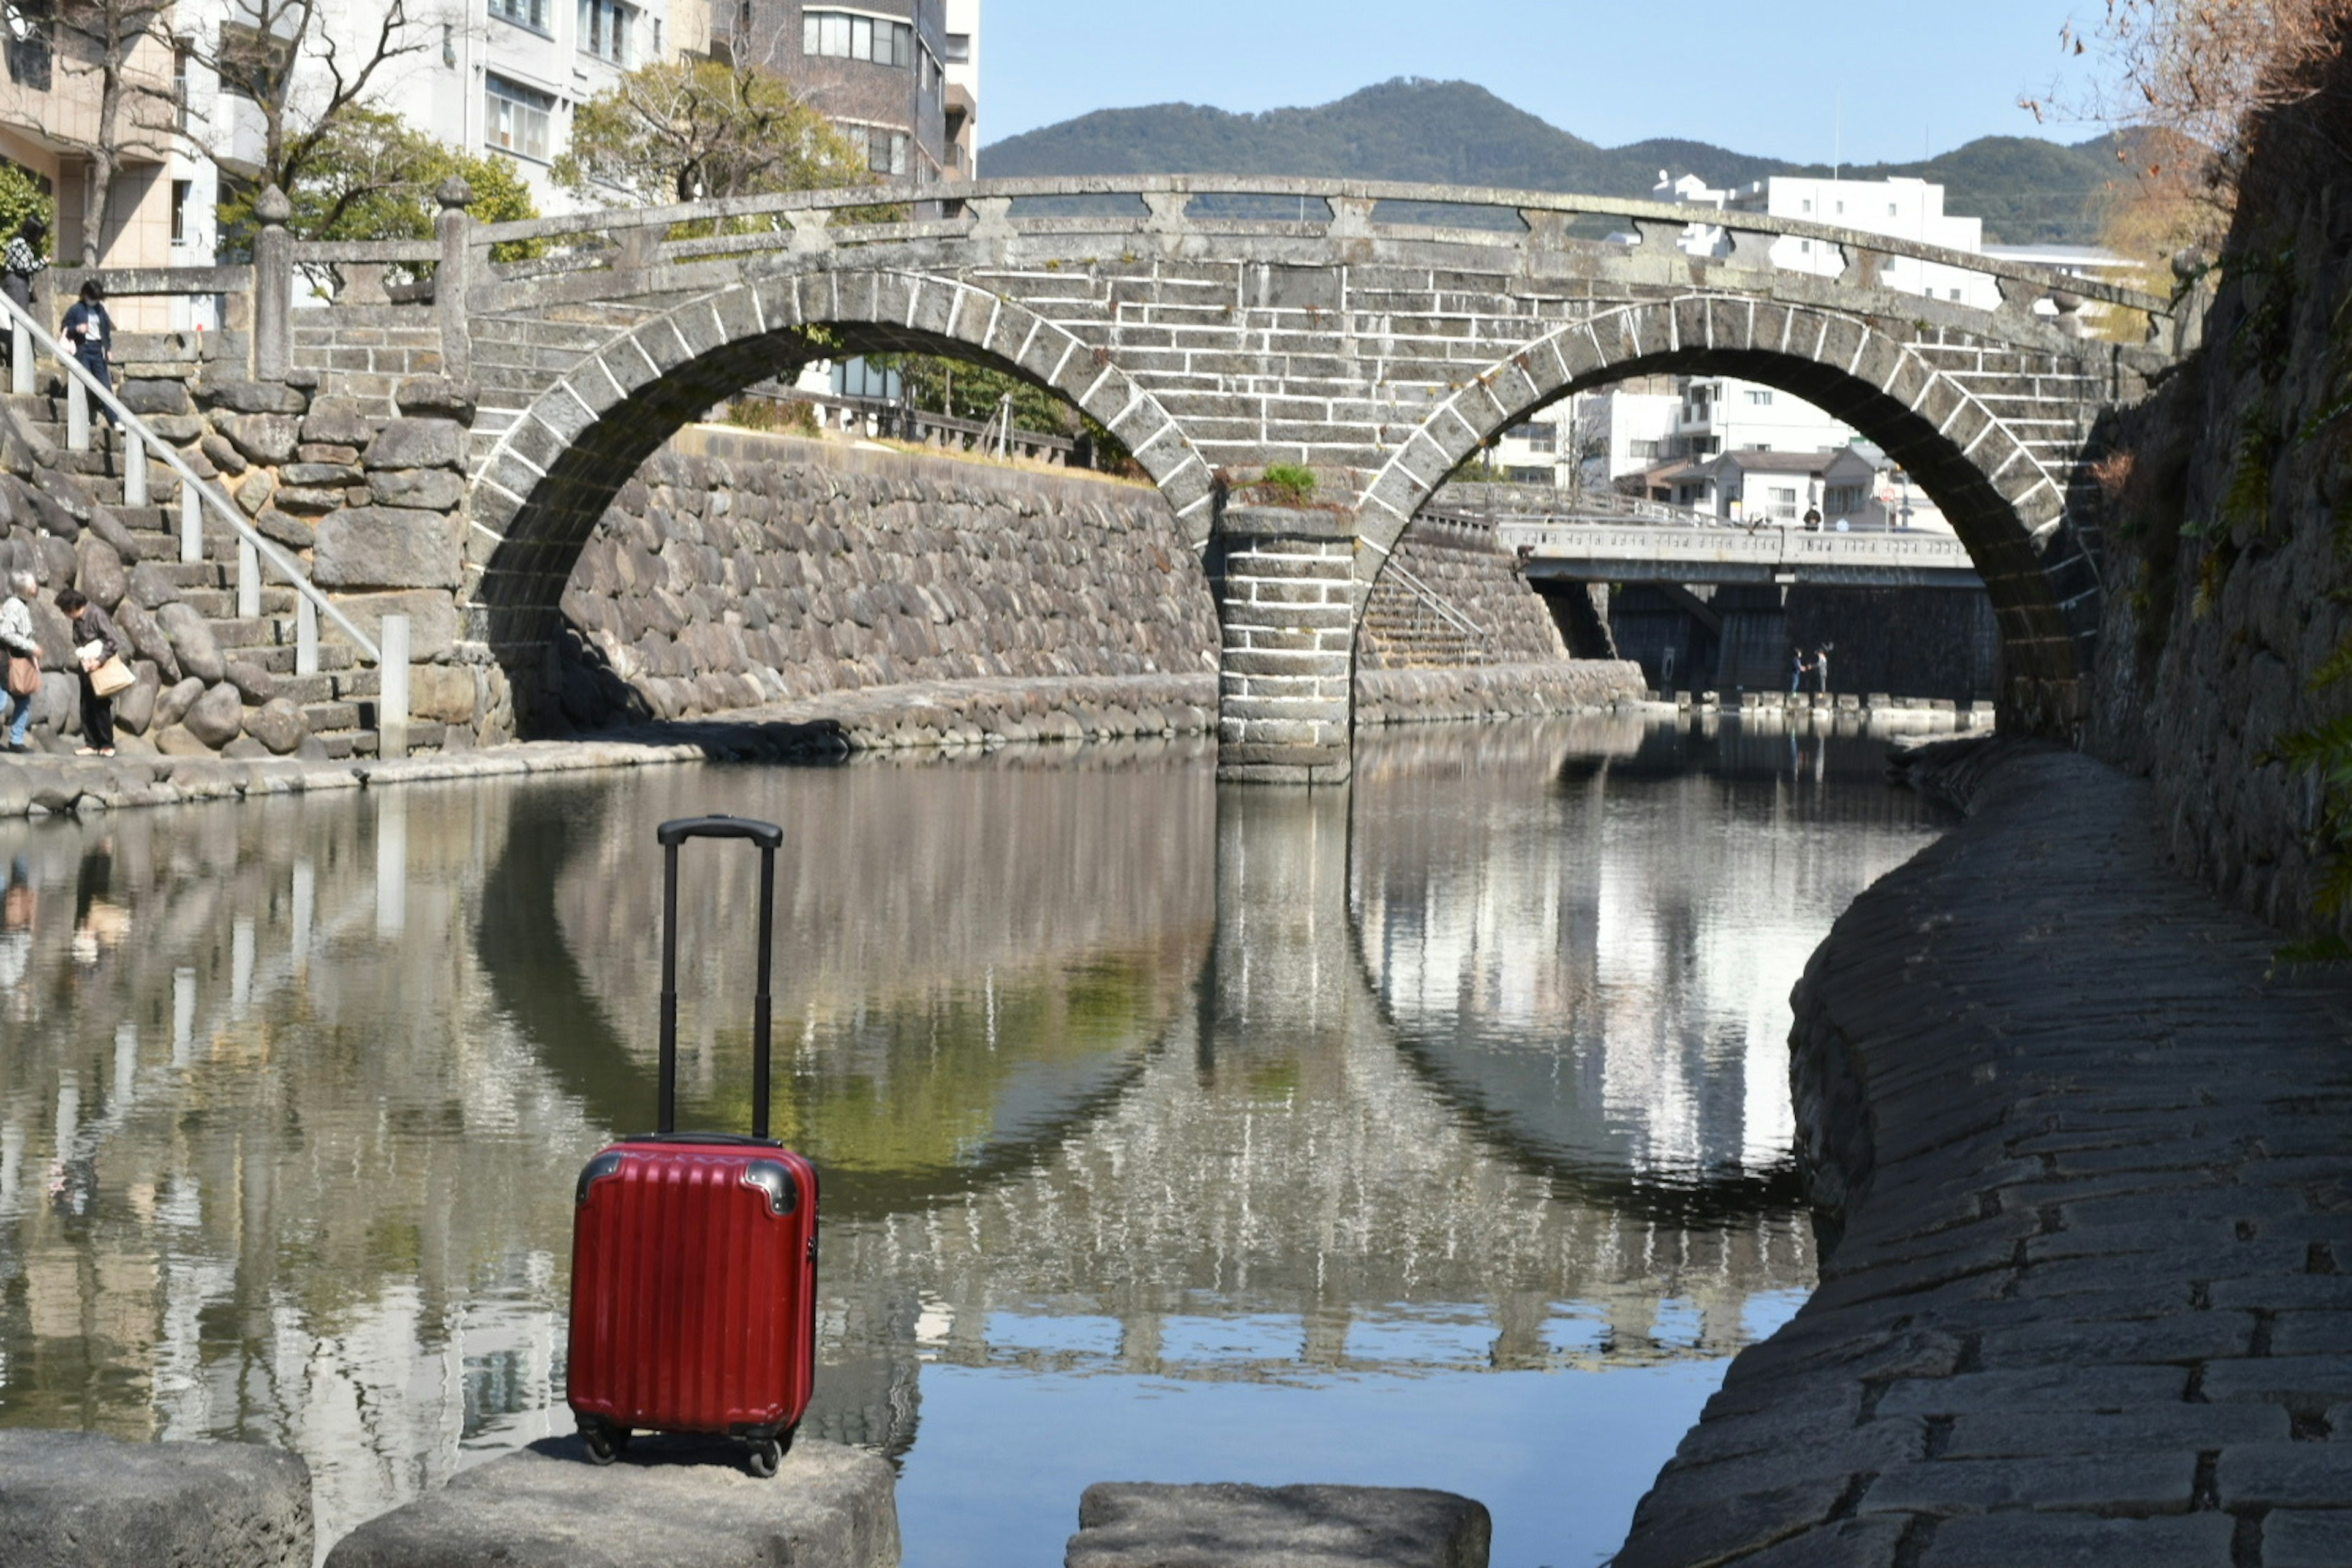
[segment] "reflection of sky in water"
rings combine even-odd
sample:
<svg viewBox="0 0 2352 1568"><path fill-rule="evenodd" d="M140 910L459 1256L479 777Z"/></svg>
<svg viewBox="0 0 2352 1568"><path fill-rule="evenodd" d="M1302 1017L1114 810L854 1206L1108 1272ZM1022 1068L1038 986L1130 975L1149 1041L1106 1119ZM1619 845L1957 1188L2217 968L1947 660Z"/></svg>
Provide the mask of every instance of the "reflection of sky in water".
<svg viewBox="0 0 2352 1568"><path fill-rule="evenodd" d="M1720 1377L1720 1363L1693 1362L1592 1374L1497 1373L1445 1379L1331 1377L1295 1385L1114 1377L1033 1376L992 1368L927 1367L923 1382L925 1434L898 1493L908 1563L926 1568L992 1568L1059 1562L1085 1486L1101 1480L1433 1487L1478 1497L1495 1516L1495 1568L1584 1568L1603 1563L1622 1542L1634 1504Z"/></svg>
<svg viewBox="0 0 2352 1568"><path fill-rule="evenodd" d="M698 810L786 821L777 971L782 1121L829 1158L818 1398L809 1428L899 1458L908 1563L1055 1561L1085 1483L1119 1478L1358 1480L1456 1487L1495 1509L1502 1568L1596 1562L1737 1348L1792 1312L1812 1274L1810 1233L1780 1188L1736 1190L1696 1225L1624 1190L1628 1177L1756 1153L1755 1129L1786 1118L1783 1069L1757 1041L1860 860L1917 831L1875 789L1636 769L1612 779L1574 761L1641 752L1638 725L1465 726L1369 745L1353 795L1296 813L1221 811L1206 753L815 770L675 769L605 780L437 788L0 827L0 858L38 898L0 973L0 1423L288 1444L310 1460L326 1537L467 1466L560 1429L572 1179L588 1151L649 1121L658 869L650 824ZM713 858L688 879L685 1103L692 1119L739 1125L745 1105L745 866Z"/></svg>

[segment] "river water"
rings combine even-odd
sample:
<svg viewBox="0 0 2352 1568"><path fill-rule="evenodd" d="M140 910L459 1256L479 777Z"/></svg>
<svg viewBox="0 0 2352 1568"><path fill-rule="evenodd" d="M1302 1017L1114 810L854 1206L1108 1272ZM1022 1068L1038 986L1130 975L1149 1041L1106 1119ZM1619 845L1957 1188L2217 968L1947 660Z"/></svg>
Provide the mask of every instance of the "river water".
<svg viewBox="0 0 2352 1568"><path fill-rule="evenodd" d="M1456 1489L1494 1510L1498 1568L1600 1563L1736 1351L1792 1313L1814 1275L1790 1168L1787 992L1838 910L1940 829L1862 739L1599 718L1395 731L1366 738L1348 792L1219 791L1203 744L1098 747L811 769L705 768L402 789L0 827L0 1424L288 1445L312 1465L322 1544L466 1466L559 1430L572 1177L600 1143L652 1121L661 818L719 809L782 822L777 1051L782 1132L825 1173L819 1393L805 1431L877 1448L897 1461L909 1564L1055 1563L1087 1484L1104 1479L1348 1481ZM688 1126L747 1121L752 854L705 844L687 851L681 1095Z"/></svg>

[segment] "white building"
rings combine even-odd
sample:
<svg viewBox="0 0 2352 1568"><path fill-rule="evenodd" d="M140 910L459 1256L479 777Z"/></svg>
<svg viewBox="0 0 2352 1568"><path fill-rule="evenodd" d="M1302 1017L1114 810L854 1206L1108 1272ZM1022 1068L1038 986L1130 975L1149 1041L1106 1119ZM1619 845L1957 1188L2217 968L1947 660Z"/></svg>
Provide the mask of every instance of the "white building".
<svg viewBox="0 0 2352 1568"><path fill-rule="evenodd" d="M1862 181L1801 176L1776 176L1736 189L1717 190L1690 174L1670 182L1663 174L1654 195L1657 200L1841 227L1960 251L1983 253L1982 219L1946 215L1944 186L1912 177ZM1999 293L1990 276L1906 257L1885 259L1878 279L1885 288L1992 310L2000 306ZM1839 275L1846 267L1843 247L1826 242L1786 235L1773 242L1772 259L1781 268L1826 276ZM1697 223L1685 233L1683 248L1697 255L1726 255L1727 238L1723 225Z"/></svg>
<svg viewBox="0 0 2352 1568"><path fill-rule="evenodd" d="M709 0L456 0L444 10L413 9L414 19L397 36L398 53L376 69L366 102L446 143L473 153L501 153L519 164L541 213L574 211L583 205L552 182L550 165L567 145L573 110L640 65L709 47ZM294 63L297 114L325 79L324 53L331 47L347 75L376 52L384 13L358 0L325 0ZM258 165L264 133L262 112L250 101L226 95L199 68L191 72L190 103L204 137L232 173ZM180 16L191 34L209 41L222 26L251 26L256 15L250 0L198 0ZM270 13L292 20L287 7L275 5Z"/></svg>
<svg viewBox="0 0 2352 1568"><path fill-rule="evenodd" d="M1856 438L1856 431L1803 399L1763 384L1730 377L1684 378L1666 437L1665 456L1698 459L1740 452L1811 453L1843 447Z"/></svg>
<svg viewBox="0 0 2352 1568"><path fill-rule="evenodd" d="M1843 521L1856 531L1910 531L1950 533L1954 531L1938 508L1875 444L1859 441L1831 457L1822 474L1822 510L1830 527Z"/></svg>
<svg viewBox="0 0 2352 1568"><path fill-rule="evenodd" d="M947 0L945 16L946 138L947 156L943 178L956 181L980 178L977 155L979 138L977 125L980 88L982 0Z"/></svg>

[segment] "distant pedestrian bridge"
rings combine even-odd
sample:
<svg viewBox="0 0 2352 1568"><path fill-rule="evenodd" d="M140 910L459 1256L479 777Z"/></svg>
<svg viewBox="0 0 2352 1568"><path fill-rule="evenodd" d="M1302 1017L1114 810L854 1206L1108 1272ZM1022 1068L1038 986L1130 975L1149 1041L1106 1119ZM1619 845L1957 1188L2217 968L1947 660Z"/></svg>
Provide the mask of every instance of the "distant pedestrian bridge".
<svg viewBox="0 0 2352 1568"><path fill-rule="evenodd" d="M1689 527L1655 523L1585 523L1530 519L1496 521L1497 543L1520 554L1529 578L1629 584L1831 585L1863 587L1922 587L1982 589L1983 584L1965 545L1955 536L1902 531L1841 533L1785 525Z"/></svg>

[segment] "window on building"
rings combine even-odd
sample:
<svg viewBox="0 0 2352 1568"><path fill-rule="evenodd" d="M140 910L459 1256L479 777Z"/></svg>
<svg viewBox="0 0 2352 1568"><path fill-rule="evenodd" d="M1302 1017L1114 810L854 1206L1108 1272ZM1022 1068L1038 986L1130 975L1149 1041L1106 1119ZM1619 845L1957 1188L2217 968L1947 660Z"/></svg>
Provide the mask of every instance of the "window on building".
<svg viewBox="0 0 2352 1568"><path fill-rule="evenodd" d="M1825 510L1833 516L1848 516L1862 510L1864 503L1864 487L1858 485L1839 485L1826 488L1824 500Z"/></svg>
<svg viewBox="0 0 2352 1568"><path fill-rule="evenodd" d="M898 372L879 368L860 357L835 362L832 371L832 387L835 395L897 402L902 394Z"/></svg>
<svg viewBox="0 0 2352 1568"><path fill-rule="evenodd" d="M1899 216L1897 204L1889 203L1887 208L1887 216Z"/></svg>
<svg viewBox="0 0 2352 1568"><path fill-rule="evenodd" d="M1503 469L1506 482L1528 485L1550 485L1556 482L1554 472L1550 468L1511 466Z"/></svg>
<svg viewBox="0 0 2352 1568"><path fill-rule="evenodd" d="M925 95L937 96L943 83L943 68L926 47L919 50L920 58L920 89Z"/></svg>
<svg viewBox="0 0 2352 1568"><path fill-rule="evenodd" d="M172 182L170 210L170 239L174 244L187 244L192 237L188 231L188 218L193 191L193 180L175 179Z"/></svg>
<svg viewBox="0 0 2352 1568"><path fill-rule="evenodd" d="M908 173L909 139L907 133L880 127L864 127L845 123L841 129L854 140L864 138L869 169L872 173L903 176Z"/></svg>
<svg viewBox="0 0 2352 1568"><path fill-rule="evenodd" d="M1506 433L1508 438L1525 442L1532 450L1541 452L1557 452L1557 426L1551 423L1528 422L1509 429Z"/></svg>
<svg viewBox="0 0 2352 1568"><path fill-rule="evenodd" d="M1813 204L1811 200L1807 199L1801 202L1801 211L1805 214L1811 214L1813 210Z"/></svg>
<svg viewBox="0 0 2352 1568"><path fill-rule="evenodd" d="M1769 405L1774 402L1774 392L1768 388L1750 388L1745 390L1745 401L1751 405Z"/></svg>
<svg viewBox="0 0 2352 1568"><path fill-rule="evenodd" d="M635 8L618 0L579 0L578 14L579 29L577 46L582 51L626 68L630 62L630 48L635 16Z"/></svg>
<svg viewBox="0 0 2352 1568"><path fill-rule="evenodd" d="M488 14L495 17L544 34L550 33L549 12L549 0L488 0Z"/></svg>
<svg viewBox="0 0 2352 1568"><path fill-rule="evenodd" d="M1630 443L1630 455L1636 459L1655 459L1661 456L1661 442L1656 439L1634 438Z"/></svg>
<svg viewBox="0 0 2352 1568"><path fill-rule="evenodd" d="M1751 442L1743 444L1740 449L1750 452L1769 452L1773 449L1769 443Z"/></svg>
<svg viewBox="0 0 2352 1568"><path fill-rule="evenodd" d="M1835 204L1835 210L1838 215L1843 215L1845 208L1845 205L1842 200Z"/></svg>
<svg viewBox="0 0 2352 1568"><path fill-rule="evenodd" d="M1954 288L1949 290L1949 298L1954 300L1959 300L1962 297L1962 290L1958 288Z"/></svg>
<svg viewBox="0 0 2352 1568"><path fill-rule="evenodd" d="M545 161L550 157L550 133L554 104L553 97L495 74L486 74L487 140L490 145L535 160Z"/></svg>
<svg viewBox="0 0 2352 1568"><path fill-rule="evenodd" d="M969 64L971 58L971 35L961 33L950 33L945 36L945 57L948 63L956 64Z"/></svg>
<svg viewBox="0 0 2352 1568"><path fill-rule="evenodd" d="M1800 245L1801 254L1808 255L1811 254L1811 242L1808 240L1801 240Z"/></svg>
<svg viewBox="0 0 2352 1568"><path fill-rule="evenodd" d="M1796 489L1789 487L1770 487L1768 490L1769 513L1774 518L1784 521L1793 521L1798 515Z"/></svg>
<svg viewBox="0 0 2352 1568"><path fill-rule="evenodd" d="M191 92L190 79L195 47L193 39L175 40L173 47L174 64L173 92L176 127L184 134L191 128Z"/></svg>
<svg viewBox="0 0 2352 1568"><path fill-rule="evenodd" d="M852 58L887 66L906 67L913 65L916 51L913 27L909 24L839 11L811 10L803 12L803 50L806 55Z"/></svg>

